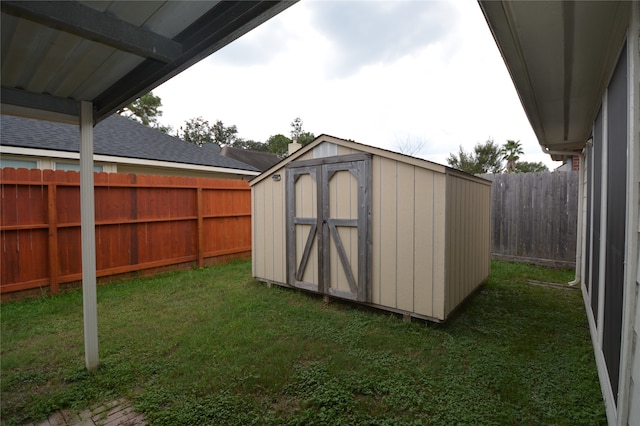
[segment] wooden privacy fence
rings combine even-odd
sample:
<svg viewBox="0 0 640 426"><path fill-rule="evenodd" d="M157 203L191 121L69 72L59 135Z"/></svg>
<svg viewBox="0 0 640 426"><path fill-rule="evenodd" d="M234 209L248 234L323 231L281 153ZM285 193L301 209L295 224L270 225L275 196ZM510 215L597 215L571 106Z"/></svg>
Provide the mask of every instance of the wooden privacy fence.
<svg viewBox="0 0 640 426"><path fill-rule="evenodd" d="M249 256L251 249L251 204L250 189L246 181L217 179L95 173L96 263L98 277L102 277L142 270L189 263L201 266L213 262L221 256ZM1 177L1 222L0 291L5 293L49 286L51 293L56 293L60 284L81 280L80 197L78 172L4 168Z"/></svg>
<svg viewBox="0 0 640 426"><path fill-rule="evenodd" d="M494 182L492 188L492 256L497 258L560 266L575 266L578 199L578 172L542 173L489 174L481 176Z"/></svg>

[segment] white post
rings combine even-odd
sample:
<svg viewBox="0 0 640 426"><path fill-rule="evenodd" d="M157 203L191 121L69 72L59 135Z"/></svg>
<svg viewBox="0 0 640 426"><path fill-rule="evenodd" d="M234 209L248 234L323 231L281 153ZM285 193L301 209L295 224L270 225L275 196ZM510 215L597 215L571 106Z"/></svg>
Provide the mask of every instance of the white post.
<svg viewBox="0 0 640 426"><path fill-rule="evenodd" d="M96 273L95 226L93 145L93 103L81 100L80 105L80 192L81 226L82 270L85 358L86 367L90 371L96 370L98 366L98 339L97 316Z"/></svg>
<svg viewBox="0 0 640 426"><path fill-rule="evenodd" d="M578 181L577 219L576 236L576 248L575 267L574 280L568 283L571 286L581 283L582 277L583 276L582 272L583 234L583 230L586 213L584 195L585 164L585 150L583 153L577 156L579 160Z"/></svg>

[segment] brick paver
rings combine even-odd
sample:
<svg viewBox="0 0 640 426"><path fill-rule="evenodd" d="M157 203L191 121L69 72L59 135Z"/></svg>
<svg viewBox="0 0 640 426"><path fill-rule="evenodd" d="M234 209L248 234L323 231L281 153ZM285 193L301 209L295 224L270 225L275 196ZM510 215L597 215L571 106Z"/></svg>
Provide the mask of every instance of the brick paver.
<svg viewBox="0 0 640 426"><path fill-rule="evenodd" d="M52 414L46 419L36 423L32 423L26 426L146 426L147 422L142 414L137 413L133 411L129 402L123 399L119 399L108 403L96 406L81 412L75 412L71 410L63 410Z"/></svg>

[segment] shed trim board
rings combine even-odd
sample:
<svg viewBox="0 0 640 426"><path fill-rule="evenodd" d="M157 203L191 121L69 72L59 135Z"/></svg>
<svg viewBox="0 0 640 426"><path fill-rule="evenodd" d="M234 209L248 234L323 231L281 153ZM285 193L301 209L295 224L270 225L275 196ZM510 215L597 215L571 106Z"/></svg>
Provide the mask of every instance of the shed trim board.
<svg viewBox="0 0 640 426"><path fill-rule="evenodd" d="M302 148L265 171L260 175L251 180L248 184L253 185L270 176L274 171L279 169L286 164L295 160L305 155L322 143L327 142L341 146L361 152L365 152L400 161L420 167L444 173L445 168L457 173L458 171L442 165L418 158L379 148L367 145L350 140L343 139L325 134L321 134L308 144ZM481 178L459 172L471 179L478 179L478 181L486 181Z"/></svg>
<svg viewBox="0 0 640 426"><path fill-rule="evenodd" d="M267 283L302 289L432 321L444 321L487 278L490 268L490 200L491 182L435 163L327 135L321 136L249 182L252 190L253 276Z"/></svg>

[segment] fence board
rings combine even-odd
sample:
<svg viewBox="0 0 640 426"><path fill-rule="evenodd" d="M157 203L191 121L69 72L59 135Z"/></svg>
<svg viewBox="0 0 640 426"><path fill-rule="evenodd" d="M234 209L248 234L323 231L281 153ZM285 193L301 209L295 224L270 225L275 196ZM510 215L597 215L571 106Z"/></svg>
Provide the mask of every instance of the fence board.
<svg viewBox="0 0 640 426"><path fill-rule="evenodd" d="M246 181L216 179L94 173L95 192L97 273L99 277L188 263L200 265L213 263L215 258L249 254L251 249L250 206L250 189ZM15 169L1 169L0 192L0 239L2 246L0 257L0 293L5 293L49 286L51 293L56 293L59 284L81 280L80 207L79 172Z"/></svg>
<svg viewBox="0 0 640 426"><path fill-rule="evenodd" d="M492 252L494 256L513 260L522 259L527 262L536 261L547 264L571 265L575 263L577 227L578 195L578 172L558 172L556 173L524 173L492 175L488 174L481 176L494 182L492 188Z"/></svg>

